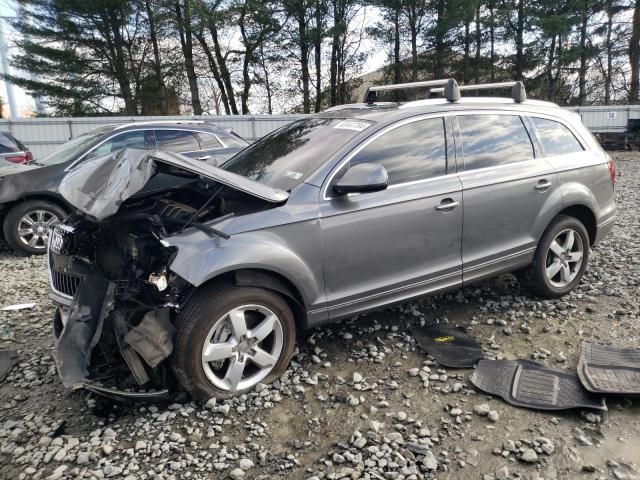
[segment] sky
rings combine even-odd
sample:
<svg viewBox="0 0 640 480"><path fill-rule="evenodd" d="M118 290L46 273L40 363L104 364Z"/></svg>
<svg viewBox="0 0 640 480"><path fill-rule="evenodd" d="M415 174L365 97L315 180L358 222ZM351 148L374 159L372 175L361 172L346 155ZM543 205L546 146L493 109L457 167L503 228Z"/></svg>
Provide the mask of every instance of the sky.
<svg viewBox="0 0 640 480"><path fill-rule="evenodd" d="M10 27L7 21L7 17L13 17L15 14L14 4L8 0L0 0L0 17L2 17L6 43L7 43L9 56L16 47L12 45L15 33ZM35 109L35 104L32 98L21 89L13 85L14 97L15 95L17 109L20 117L29 116ZM7 118L9 115L8 99L5 82L0 80L0 95L3 100L3 118Z"/></svg>

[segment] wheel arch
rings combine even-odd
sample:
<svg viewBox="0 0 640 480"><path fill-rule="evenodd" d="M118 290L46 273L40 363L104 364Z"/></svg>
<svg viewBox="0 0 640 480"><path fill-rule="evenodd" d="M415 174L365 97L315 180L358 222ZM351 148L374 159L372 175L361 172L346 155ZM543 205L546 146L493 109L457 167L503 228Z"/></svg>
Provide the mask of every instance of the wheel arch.
<svg viewBox="0 0 640 480"><path fill-rule="evenodd" d="M554 219L561 215L569 216L578 219L585 227L589 236L590 245L594 245L597 232L597 226L595 213L593 211L589 206L582 204L575 204L566 207L558 213Z"/></svg>
<svg viewBox="0 0 640 480"><path fill-rule="evenodd" d="M45 201L54 204L68 213L72 210L66 202L59 196L52 193L38 193L23 196L5 203L4 204L4 210L8 211L18 205L20 205L30 201Z"/></svg>
<svg viewBox="0 0 640 480"><path fill-rule="evenodd" d="M307 313L304 299L300 291L292 281L283 275L272 270L261 268L240 268L220 273L210 278L205 282L197 287L198 289L215 284L231 284L241 287L255 287L273 291L281 295L290 307L294 315L296 326L300 329L304 329L307 322Z"/></svg>

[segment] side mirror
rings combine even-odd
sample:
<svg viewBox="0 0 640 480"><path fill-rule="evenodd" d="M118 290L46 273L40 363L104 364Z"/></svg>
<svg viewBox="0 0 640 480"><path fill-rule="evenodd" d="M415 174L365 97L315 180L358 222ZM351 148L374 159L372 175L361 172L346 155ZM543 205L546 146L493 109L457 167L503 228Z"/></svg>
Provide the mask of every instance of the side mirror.
<svg viewBox="0 0 640 480"><path fill-rule="evenodd" d="M341 195L353 193L366 193L384 190L388 187L388 175L386 169L382 166L378 164L366 163L361 163L350 168L333 186L333 191Z"/></svg>

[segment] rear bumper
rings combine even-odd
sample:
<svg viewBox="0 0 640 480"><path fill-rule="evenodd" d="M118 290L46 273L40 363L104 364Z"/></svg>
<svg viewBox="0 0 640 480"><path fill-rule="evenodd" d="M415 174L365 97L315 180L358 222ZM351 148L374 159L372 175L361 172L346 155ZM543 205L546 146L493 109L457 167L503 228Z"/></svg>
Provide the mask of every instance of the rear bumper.
<svg viewBox="0 0 640 480"><path fill-rule="evenodd" d="M613 228L615 224L616 217L615 215L597 225L595 239L593 243L596 244L603 240L610 232Z"/></svg>

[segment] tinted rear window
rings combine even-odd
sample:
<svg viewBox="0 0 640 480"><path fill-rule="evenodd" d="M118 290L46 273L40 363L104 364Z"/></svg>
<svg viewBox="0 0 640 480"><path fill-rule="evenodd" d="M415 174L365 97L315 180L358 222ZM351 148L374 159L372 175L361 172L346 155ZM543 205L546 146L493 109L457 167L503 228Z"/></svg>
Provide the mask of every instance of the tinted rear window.
<svg viewBox="0 0 640 480"><path fill-rule="evenodd" d="M582 146L573 134L567 127L560 123L552 120L536 117L531 117L536 128L545 156L552 156L580 152L584 150Z"/></svg>
<svg viewBox="0 0 640 480"><path fill-rule="evenodd" d="M21 150L20 146L19 146L11 135L0 131L0 153L9 153L19 151Z"/></svg>
<svg viewBox="0 0 640 480"><path fill-rule="evenodd" d="M192 132L184 130L155 130L156 143L159 149L177 153L191 152L200 150L200 145L196 137Z"/></svg>
<svg viewBox="0 0 640 480"><path fill-rule="evenodd" d="M529 160L534 159L533 146L525 127L520 117L516 115L466 115L458 117L464 157L464 170L470 170Z"/></svg>
<svg viewBox="0 0 640 480"><path fill-rule="evenodd" d="M311 118L294 122L281 128L252 144L225 163L221 168L274 188L288 191L303 181L313 172L322 165L346 143L372 124L369 122L353 119L348 120L331 118Z"/></svg>

